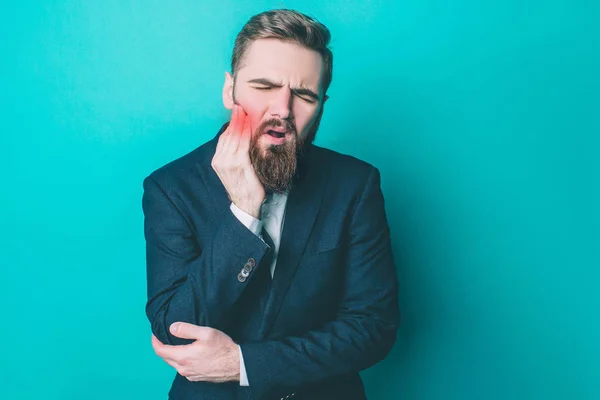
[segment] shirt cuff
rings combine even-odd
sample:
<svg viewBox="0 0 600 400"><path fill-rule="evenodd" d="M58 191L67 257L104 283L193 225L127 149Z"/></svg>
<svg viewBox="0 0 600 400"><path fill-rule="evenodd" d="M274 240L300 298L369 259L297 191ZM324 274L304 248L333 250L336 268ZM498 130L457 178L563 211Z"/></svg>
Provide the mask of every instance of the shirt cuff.
<svg viewBox="0 0 600 400"><path fill-rule="evenodd" d="M239 208L232 202L230 206L231 210L238 220L252 232L257 236L260 236L263 227L263 223L259 220L248 214L244 211Z"/></svg>
<svg viewBox="0 0 600 400"><path fill-rule="evenodd" d="M249 386L249 384L246 372L245 366L241 349L242 348L238 345L240 360L240 386Z"/></svg>

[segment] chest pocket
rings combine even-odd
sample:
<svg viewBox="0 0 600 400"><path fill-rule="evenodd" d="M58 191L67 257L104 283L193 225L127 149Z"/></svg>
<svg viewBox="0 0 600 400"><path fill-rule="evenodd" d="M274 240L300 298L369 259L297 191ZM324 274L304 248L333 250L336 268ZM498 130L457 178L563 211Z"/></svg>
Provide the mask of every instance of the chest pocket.
<svg viewBox="0 0 600 400"><path fill-rule="evenodd" d="M299 265L306 266L310 265L325 264L336 264L342 262L343 247L338 247L322 251L303 254L300 261Z"/></svg>

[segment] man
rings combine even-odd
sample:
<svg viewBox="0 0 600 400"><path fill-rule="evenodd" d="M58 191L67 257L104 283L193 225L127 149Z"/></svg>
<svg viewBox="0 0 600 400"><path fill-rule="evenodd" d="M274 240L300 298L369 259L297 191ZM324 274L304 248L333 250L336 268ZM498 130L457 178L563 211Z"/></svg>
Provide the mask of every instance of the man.
<svg viewBox="0 0 600 400"><path fill-rule="evenodd" d="M147 247L148 299L146 310L153 331L152 344L157 354L178 371L168 397L175 400L205 399L365 399L365 392L358 372L385 358L395 340L398 321L397 284L378 170L363 161L313 145L332 75L332 52L327 48L330 37L327 27L304 15L290 10L275 10L253 16L236 38L232 61L232 75L226 73L223 91L223 105L232 111L231 119L212 140L152 173L144 182L143 206Z"/></svg>

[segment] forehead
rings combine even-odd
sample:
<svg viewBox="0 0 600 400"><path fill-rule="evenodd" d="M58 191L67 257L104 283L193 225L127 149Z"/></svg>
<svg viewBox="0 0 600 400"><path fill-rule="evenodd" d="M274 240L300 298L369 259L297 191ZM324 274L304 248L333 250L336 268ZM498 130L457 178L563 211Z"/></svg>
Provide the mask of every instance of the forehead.
<svg viewBox="0 0 600 400"><path fill-rule="evenodd" d="M243 79L264 78L285 84L289 83L292 87L299 86L305 86L317 90L321 90L321 84L324 66L322 56L317 52L294 43L285 42L277 39L259 39L252 42L244 54L241 65L238 71L238 75L242 75Z"/></svg>

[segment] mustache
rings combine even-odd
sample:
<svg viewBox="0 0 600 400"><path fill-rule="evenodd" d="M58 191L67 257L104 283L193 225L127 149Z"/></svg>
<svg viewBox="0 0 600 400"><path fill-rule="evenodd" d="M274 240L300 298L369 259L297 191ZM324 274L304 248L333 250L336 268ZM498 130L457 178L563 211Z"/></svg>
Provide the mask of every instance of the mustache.
<svg viewBox="0 0 600 400"><path fill-rule="evenodd" d="M288 132L290 132L297 136L297 133L295 127L289 120L281 119L270 119L265 121L259 126L257 130L260 134L265 134L268 129L273 127L278 128L282 127Z"/></svg>

